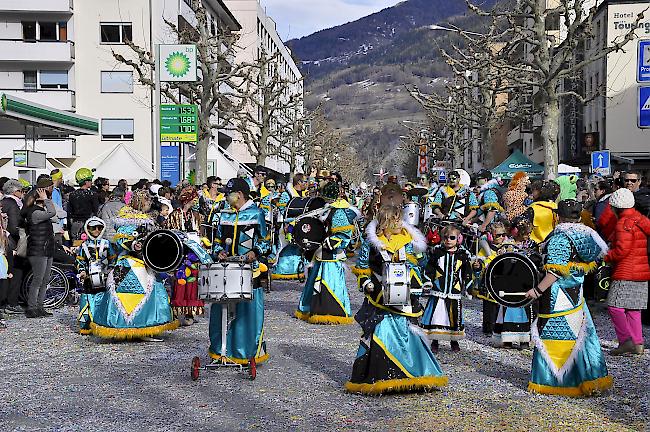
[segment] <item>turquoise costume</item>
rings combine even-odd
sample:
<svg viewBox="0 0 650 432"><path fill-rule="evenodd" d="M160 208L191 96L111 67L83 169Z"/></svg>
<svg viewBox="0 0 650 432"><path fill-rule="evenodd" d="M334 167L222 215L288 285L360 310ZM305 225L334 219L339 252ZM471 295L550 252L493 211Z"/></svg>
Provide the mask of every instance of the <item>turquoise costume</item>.
<svg viewBox="0 0 650 432"><path fill-rule="evenodd" d="M363 331L351 378L345 385L346 390L353 393L372 394L416 390L429 390L447 385L447 381L435 356L430 349L427 338L417 326L417 318L422 315L422 308L414 295L411 299L411 306L391 307L383 305L382 282L379 278L385 260L398 260L400 250L404 250L411 281L411 286L415 288L422 287L417 255L426 249L426 239L415 227L405 225L401 234L397 234L388 239L384 236L378 237L376 231L378 222L372 221L367 228L357 264L359 287L366 292L366 297L360 310L355 316Z"/></svg>
<svg viewBox="0 0 650 432"><path fill-rule="evenodd" d="M440 208L443 214L450 220L459 220L469 215L472 210L477 210L479 207L478 201L474 193L465 185L461 185L458 191L449 186L440 187L436 193L431 204L433 208Z"/></svg>
<svg viewBox="0 0 650 432"><path fill-rule="evenodd" d="M275 264L272 270L272 278L275 280L304 280L305 277L304 272L307 262L300 249L296 244L290 242L290 234L287 234L287 241L284 246L280 248ZM301 196L299 192L294 189L290 182L285 190L280 196L278 203L279 214L284 215L287 206L291 199L296 198ZM292 219L284 219L285 227L285 231L288 231L288 225L295 221Z"/></svg>
<svg viewBox="0 0 650 432"><path fill-rule="evenodd" d="M222 352L222 305L216 304L211 305L209 331L210 343L209 356L217 361L225 357L230 361L242 364L248 364L250 358L255 358L256 363L262 363L268 359L264 337L264 290L260 286L260 265L257 259L252 263L253 273L253 299L249 301L241 301L230 307L234 308L235 316L228 324L226 352ZM263 211L256 206L250 199L238 211L233 209L223 211L217 228L214 249L215 256L224 250L229 256L241 256L253 251L258 258L268 252L269 244L265 239L267 235Z"/></svg>
<svg viewBox="0 0 650 432"><path fill-rule="evenodd" d="M594 394L609 389L614 382L609 375L598 337L583 295L582 286L585 274L596 269L596 261L606 253L607 247L602 239L591 229L578 223L563 223L558 225L549 237L546 246L547 255L545 269L559 278L549 289L545 291L539 301L539 314L532 327L532 338L535 345L529 390L538 393L563 395L575 397Z"/></svg>
<svg viewBox="0 0 650 432"><path fill-rule="evenodd" d="M328 236L314 255L305 285L295 315L298 319L317 324L351 324L353 320L351 313L350 302L345 280L345 276L343 262L348 258L345 251L350 241L354 227L352 223L356 215L347 201L340 199L330 204L330 209L326 217L326 224L328 228Z"/></svg>
<svg viewBox="0 0 650 432"><path fill-rule="evenodd" d="M502 194L497 179L492 179L480 187L480 193L478 199L479 207L477 211L477 217L483 223L488 213L492 211L498 212L492 221L496 221L500 219L500 215L506 212L502 206L502 200L501 198Z"/></svg>
<svg viewBox="0 0 650 432"><path fill-rule="evenodd" d="M91 217L85 223L84 228L87 238L80 246L77 251L75 262L77 276L82 272L86 273L87 277L84 282L83 291L80 295L79 300L79 312L77 320L80 328L79 332L83 335L87 335L91 333L90 324L93 318L96 293L105 289L105 286L101 287L92 287L91 278L90 279L91 266L98 266L104 274L108 273L114 265L117 257L112 244L109 240L101 238L105 231L105 224L102 219L95 217ZM88 225L93 226L101 225L103 228L95 238L88 229Z"/></svg>
<svg viewBox="0 0 650 432"><path fill-rule="evenodd" d="M106 291L95 295L94 315L90 327L92 334L101 338L128 339L156 336L165 331L177 329L179 323L173 317L170 301L163 279L164 275L157 274L152 270L146 267L139 252L132 251L133 242L141 238L153 222L144 215L125 206L118 215L118 221L123 224L118 229L114 240L121 251L114 268L107 276Z"/></svg>

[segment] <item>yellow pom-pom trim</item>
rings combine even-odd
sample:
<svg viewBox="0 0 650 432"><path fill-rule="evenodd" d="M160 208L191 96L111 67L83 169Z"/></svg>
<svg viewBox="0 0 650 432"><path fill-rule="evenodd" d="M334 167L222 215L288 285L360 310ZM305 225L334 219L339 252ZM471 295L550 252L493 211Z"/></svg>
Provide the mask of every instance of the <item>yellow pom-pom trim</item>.
<svg viewBox="0 0 650 432"><path fill-rule="evenodd" d="M400 379L382 380L371 384L367 383L353 383L348 381L345 385L345 389L349 392L371 395L378 395L386 393L391 393L422 390L428 391L448 385L448 378L445 376L436 377L426 376L427 377L408 378Z"/></svg>
<svg viewBox="0 0 650 432"><path fill-rule="evenodd" d="M613 387L613 379L610 375L593 380L584 382L577 387L559 387L542 385L531 382L528 383L528 391L535 393L576 397L588 396L608 390Z"/></svg>

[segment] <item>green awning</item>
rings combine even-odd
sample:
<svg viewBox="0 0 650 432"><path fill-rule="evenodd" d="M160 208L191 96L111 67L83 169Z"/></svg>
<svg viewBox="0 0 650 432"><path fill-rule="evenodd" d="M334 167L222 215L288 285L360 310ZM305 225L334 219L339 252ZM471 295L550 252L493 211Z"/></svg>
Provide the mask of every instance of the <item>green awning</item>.
<svg viewBox="0 0 650 432"><path fill-rule="evenodd" d="M517 171L521 171L526 172L531 179L539 179L543 178L544 171L544 167L530 160L522 153L518 150L515 150L506 160L492 170L491 171L494 176L499 176L504 179L511 179Z"/></svg>
<svg viewBox="0 0 650 432"><path fill-rule="evenodd" d="M19 98L9 94L1 94L0 114L13 119L36 125L42 125L58 131L72 135L94 135L98 134L99 128L99 124L98 120L82 116L71 112L59 110Z"/></svg>

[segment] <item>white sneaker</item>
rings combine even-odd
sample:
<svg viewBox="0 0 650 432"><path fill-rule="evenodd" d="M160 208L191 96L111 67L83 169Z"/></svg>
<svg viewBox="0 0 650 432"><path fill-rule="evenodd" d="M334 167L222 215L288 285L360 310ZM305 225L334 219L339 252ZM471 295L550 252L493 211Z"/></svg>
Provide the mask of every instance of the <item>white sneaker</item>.
<svg viewBox="0 0 650 432"><path fill-rule="evenodd" d="M146 337L141 337L140 340L144 342L163 342L164 340L159 338L149 337L144 336Z"/></svg>

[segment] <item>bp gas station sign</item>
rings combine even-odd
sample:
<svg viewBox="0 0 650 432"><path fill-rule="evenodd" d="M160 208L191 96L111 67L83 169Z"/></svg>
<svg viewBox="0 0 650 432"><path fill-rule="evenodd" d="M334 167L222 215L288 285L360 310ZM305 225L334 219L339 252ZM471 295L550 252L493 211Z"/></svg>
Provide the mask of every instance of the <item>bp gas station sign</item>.
<svg viewBox="0 0 650 432"><path fill-rule="evenodd" d="M196 46L189 44L168 44L164 45L159 45L159 57L160 61L159 74L159 78L161 82L193 82L197 80L197 67Z"/></svg>

